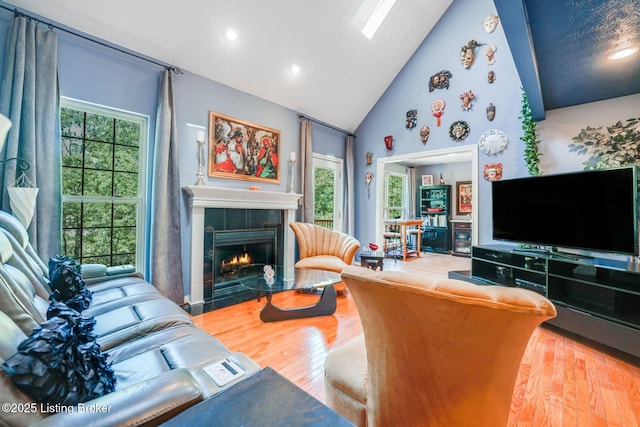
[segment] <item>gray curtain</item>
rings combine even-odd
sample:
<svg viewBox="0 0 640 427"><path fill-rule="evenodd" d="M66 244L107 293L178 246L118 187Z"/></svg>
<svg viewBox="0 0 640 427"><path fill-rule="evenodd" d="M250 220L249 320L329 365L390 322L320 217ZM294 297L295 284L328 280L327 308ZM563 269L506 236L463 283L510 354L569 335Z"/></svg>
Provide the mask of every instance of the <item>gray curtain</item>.
<svg viewBox="0 0 640 427"><path fill-rule="evenodd" d="M1 160L20 156L31 164L26 172L28 179L40 189L36 204L36 211L29 228L30 239L42 260L61 252L61 162L59 120L59 94L57 72L57 36L55 32L40 29L35 21L17 15L10 24L6 42L6 57L4 75L0 92L0 112L9 118L13 123L4 148L0 155ZM15 181L20 172L15 160L0 164L1 205L3 210L10 211L7 187Z"/></svg>
<svg viewBox="0 0 640 427"><path fill-rule="evenodd" d="M408 182L409 180L408 189L409 192L408 197L408 218L416 218L416 205L417 189L416 178L415 167L409 167L408 172Z"/></svg>
<svg viewBox="0 0 640 427"><path fill-rule="evenodd" d="M303 178L302 183L303 203L302 222L314 223L314 204L313 181L313 160L312 137L312 124L310 120L306 119L302 119L301 124L301 133L300 138L301 156L302 174Z"/></svg>
<svg viewBox="0 0 640 427"><path fill-rule="evenodd" d="M345 193L343 225L343 230L346 234L355 235L355 193L354 160L354 137L351 135L346 135L346 158L345 167L346 171L345 176Z"/></svg>
<svg viewBox="0 0 640 427"><path fill-rule="evenodd" d="M176 303L180 304L184 303L184 293L181 248L180 211L181 195L180 191L177 130L175 114L172 71L166 68L161 75L157 110L156 127L153 161L153 178L151 191L152 197L151 213L150 282L154 284L162 294Z"/></svg>

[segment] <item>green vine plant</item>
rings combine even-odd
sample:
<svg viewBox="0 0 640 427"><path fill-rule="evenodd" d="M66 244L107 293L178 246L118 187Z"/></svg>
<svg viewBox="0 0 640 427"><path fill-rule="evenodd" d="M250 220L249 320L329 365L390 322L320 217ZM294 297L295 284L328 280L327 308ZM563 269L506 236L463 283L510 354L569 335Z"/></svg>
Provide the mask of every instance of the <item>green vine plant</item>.
<svg viewBox="0 0 640 427"><path fill-rule="evenodd" d="M640 166L640 118L626 119L625 125L620 121L613 125L606 127L606 133L601 126L596 128L588 126L572 139L575 143L569 144L570 151L582 155L589 155L589 159L583 163L585 170L609 168L632 165Z"/></svg>
<svg viewBox="0 0 640 427"><path fill-rule="evenodd" d="M528 171L530 176L538 176L542 174L539 165L541 155L538 148L539 140L537 140L536 126L536 122L533 117L530 105L524 89L521 88L522 93L521 110L521 114L519 117L522 121L522 128L524 133L520 140L525 143L524 156Z"/></svg>

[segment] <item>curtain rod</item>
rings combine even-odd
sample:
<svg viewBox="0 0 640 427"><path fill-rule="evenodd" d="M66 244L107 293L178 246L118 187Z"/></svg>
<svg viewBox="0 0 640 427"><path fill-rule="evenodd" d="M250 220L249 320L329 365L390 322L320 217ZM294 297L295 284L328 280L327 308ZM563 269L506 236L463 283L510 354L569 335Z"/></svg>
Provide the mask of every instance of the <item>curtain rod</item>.
<svg viewBox="0 0 640 427"><path fill-rule="evenodd" d="M356 138L356 135L340 128L335 127L327 123L308 117L302 114L298 113L298 118L301 119L306 119L313 122L329 128L338 131L354 138Z"/></svg>
<svg viewBox="0 0 640 427"><path fill-rule="evenodd" d="M13 13L18 16L22 16L29 19L47 26L51 29L56 29L86 40L111 49L134 57L167 69L177 74L183 74L181 69L172 65L167 65L139 55L100 41L84 35L41 20L33 16L20 11L17 9L12 9L0 4L0 8L4 9Z"/></svg>

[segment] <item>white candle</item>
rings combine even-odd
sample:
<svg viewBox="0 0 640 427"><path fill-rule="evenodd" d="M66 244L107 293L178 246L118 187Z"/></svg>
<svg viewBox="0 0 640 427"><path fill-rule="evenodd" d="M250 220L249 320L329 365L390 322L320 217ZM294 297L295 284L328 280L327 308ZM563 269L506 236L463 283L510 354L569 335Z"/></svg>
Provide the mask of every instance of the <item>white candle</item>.
<svg viewBox="0 0 640 427"><path fill-rule="evenodd" d="M198 131L197 132L197 141L205 141L205 136L204 131L200 130Z"/></svg>
<svg viewBox="0 0 640 427"><path fill-rule="evenodd" d="M295 162L296 160L296 154L295 152L291 152L290 156L290 160L291 162Z"/></svg>

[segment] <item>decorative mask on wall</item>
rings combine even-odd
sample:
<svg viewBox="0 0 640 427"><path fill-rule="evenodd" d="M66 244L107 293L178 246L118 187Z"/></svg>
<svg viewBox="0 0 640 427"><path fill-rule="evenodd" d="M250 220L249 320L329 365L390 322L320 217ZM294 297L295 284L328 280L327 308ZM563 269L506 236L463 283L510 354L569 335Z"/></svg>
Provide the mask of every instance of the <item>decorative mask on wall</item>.
<svg viewBox="0 0 640 427"><path fill-rule="evenodd" d="M471 109L472 107L471 101L475 98L475 96L471 90L470 90L463 93L459 96L462 101L462 107L463 111L467 111Z"/></svg>
<svg viewBox="0 0 640 427"><path fill-rule="evenodd" d="M375 152L367 152L366 155L366 164L367 166L371 166L372 164L372 160L374 153Z"/></svg>
<svg viewBox="0 0 640 427"><path fill-rule="evenodd" d="M484 164L484 178L489 181L495 181L501 179L503 171L502 163L498 163L494 164Z"/></svg>
<svg viewBox="0 0 640 427"><path fill-rule="evenodd" d="M445 101L441 99L438 99L433 102L431 107L433 116L436 117L437 121L438 128L441 124L441 117L444 112L445 106Z"/></svg>
<svg viewBox="0 0 640 427"><path fill-rule="evenodd" d="M430 128L426 125L424 125L420 130L420 139L424 145L425 144L426 144L430 135Z"/></svg>
<svg viewBox="0 0 640 427"><path fill-rule="evenodd" d="M489 14L482 22L482 26L485 32L488 33L492 33L496 28L499 21L499 17L497 15L493 14Z"/></svg>
<svg viewBox="0 0 640 427"><path fill-rule="evenodd" d="M467 122L463 121L456 121L450 126L449 131L449 135L452 140L459 142L466 138L470 132L470 128Z"/></svg>
<svg viewBox="0 0 640 427"><path fill-rule="evenodd" d="M489 71L488 74L488 83L493 84L496 78L496 75L494 71Z"/></svg>
<svg viewBox="0 0 640 427"><path fill-rule="evenodd" d="M461 57L460 55L461 62L464 68L470 68L474 61L475 55L474 49L479 46L484 45L479 43L475 40L471 40L461 48Z"/></svg>
<svg viewBox="0 0 640 427"><path fill-rule="evenodd" d="M366 172L365 175L365 181L367 188L368 198L370 198L370 186L374 177L373 173L371 172Z"/></svg>
<svg viewBox="0 0 640 427"><path fill-rule="evenodd" d="M406 114L406 128L409 129L415 128L417 125L417 114L418 114L417 110L408 110Z"/></svg>
<svg viewBox="0 0 640 427"><path fill-rule="evenodd" d="M435 74L430 77L429 86L429 92L433 92L435 88L436 89L449 89L449 81L452 77L452 73L447 70L443 70Z"/></svg>
<svg viewBox="0 0 640 427"><path fill-rule="evenodd" d="M487 58L487 61L488 65L493 65L495 62L495 53L497 50L497 46L493 45L490 45L485 48L485 54Z"/></svg>
<svg viewBox="0 0 640 427"><path fill-rule="evenodd" d="M489 121L493 121L495 117L496 110L495 106L491 103L487 106L486 110L486 114L487 118Z"/></svg>
<svg viewBox="0 0 640 427"><path fill-rule="evenodd" d="M392 135L389 135L384 137L384 141L387 151L389 151L393 150L393 144L394 140Z"/></svg>

